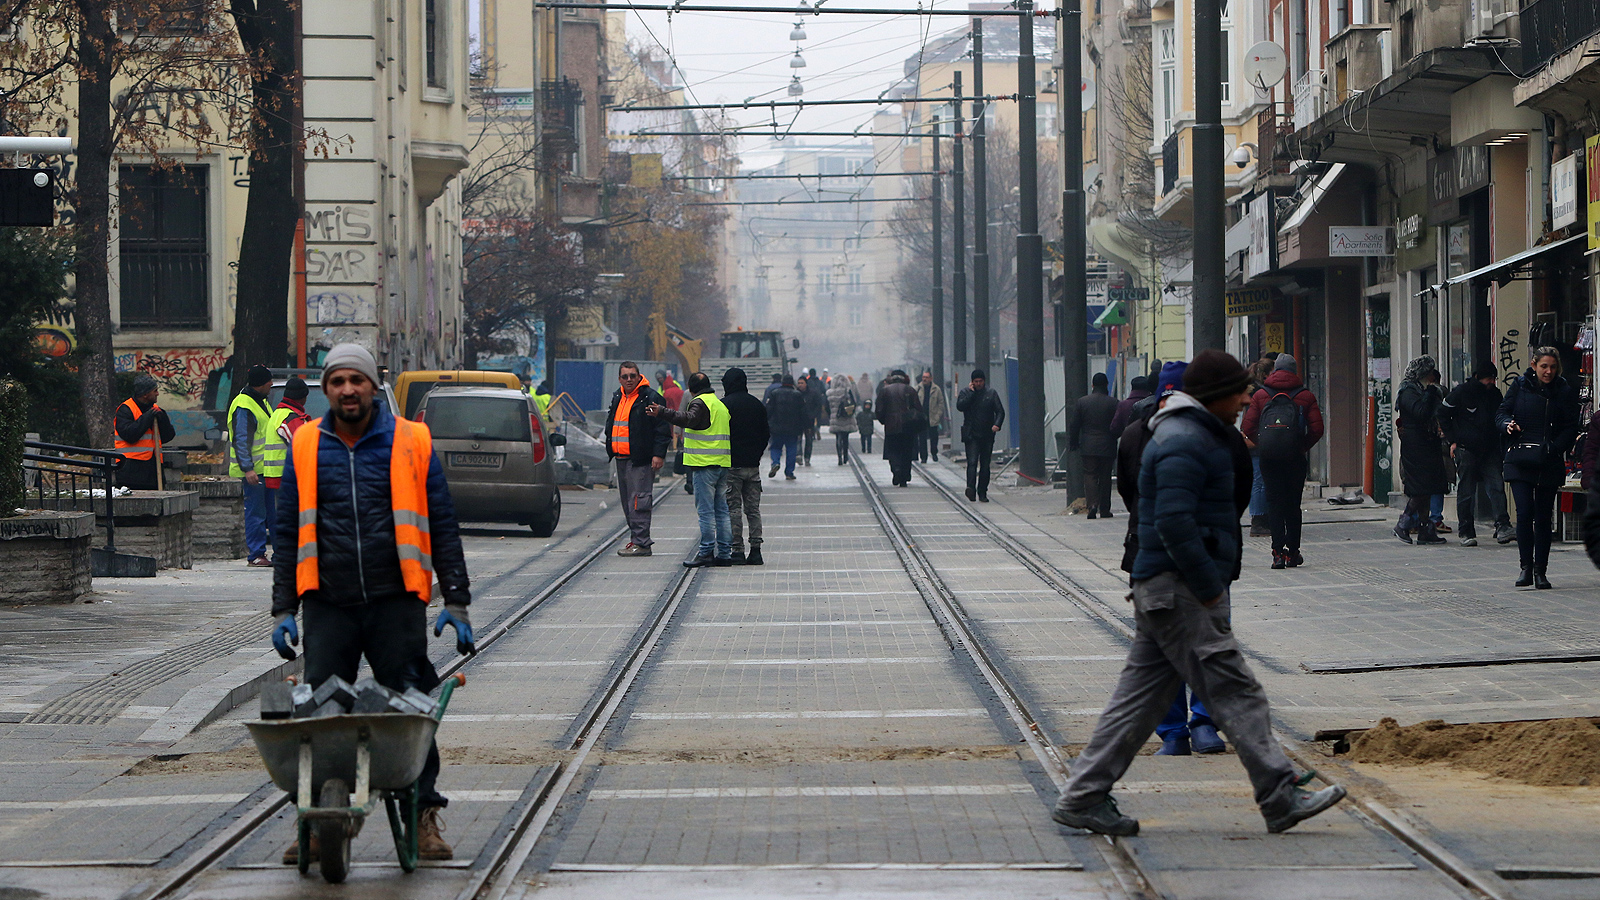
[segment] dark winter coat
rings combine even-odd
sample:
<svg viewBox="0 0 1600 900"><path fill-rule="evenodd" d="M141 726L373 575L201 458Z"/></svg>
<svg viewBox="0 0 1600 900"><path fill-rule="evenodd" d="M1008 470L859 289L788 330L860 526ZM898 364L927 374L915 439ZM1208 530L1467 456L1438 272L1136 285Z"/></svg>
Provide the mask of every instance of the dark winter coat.
<svg viewBox="0 0 1600 900"><path fill-rule="evenodd" d="M995 433L992 428L1004 425L1006 413L998 392L986 386L981 392L974 392L968 387L962 388L957 397L956 409L964 413L960 436L963 443L984 439L993 439Z"/></svg>
<svg viewBox="0 0 1600 900"><path fill-rule="evenodd" d="M1443 402L1443 396L1437 385L1422 386L1415 382L1404 382L1395 397L1395 412L1399 421L1400 453L1400 472L1406 497L1426 497L1447 492L1449 487L1442 451L1438 414Z"/></svg>
<svg viewBox="0 0 1600 900"><path fill-rule="evenodd" d="M723 402L730 415L731 468L758 467L771 435L766 406L746 390L725 384Z"/></svg>
<svg viewBox="0 0 1600 900"><path fill-rule="evenodd" d="M1450 442L1469 451L1474 457L1498 459L1503 453L1505 437L1503 427L1497 424L1498 410L1504 398L1497 386L1484 384L1476 379L1469 379L1453 389L1446 398L1439 411L1439 421L1445 436Z"/></svg>
<svg viewBox="0 0 1600 900"><path fill-rule="evenodd" d="M808 429L821 427L827 425L830 419L827 407L827 387L818 376L817 378L808 378L804 395L806 412L808 417Z"/></svg>
<svg viewBox="0 0 1600 900"><path fill-rule="evenodd" d="M806 399L791 385L781 385L776 389L771 391L767 396L765 404L771 435L782 438L792 438L805 432L808 428L807 421Z"/></svg>
<svg viewBox="0 0 1600 900"><path fill-rule="evenodd" d="M1588 490L1595 484L1600 484L1592 476L1600 462L1600 413L1596 413L1591 419L1587 429L1582 452L1582 474L1581 478L1583 489Z"/></svg>
<svg viewBox="0 0 1600 900"><path fill-rule="evenodd" d="M1292 393L1294 403L1300 408L1305 429L1302 451L1307 453L1324 435L1324 422L1317 399L1311 391L1305 388L1302 379L1295 373L1286 369L1272 372L1264 381L1264 387L1256 391L1244 416L1240 428L1244 436L1252 442L1258 442L1260 417L1273 396L1279 393Z"/></svg>
<svg viewBox="0 0 1600 900"><path fill-rule="evenodd" d="M1244 442L1235 428L1223 422L1181 391L1149 420L1152 435L1142 457L1139 480L1139 547L1130 576L1136 582L1168 572L1176 572L1199 599L1206 600L1220 596L1238 575L1242 552L1239 497L1241 487L1247 505L1250 461Z"/></svg>
<svg viewBox="0 0 1600 900"><path fill-rule="evenodd" d="M1121 569L1131 574L1138 549L1138 483L1143 453L1150 439L1149 420L1158 409L1156 399L1143 399L1131 407L1128 420L1119 437L1116 467L1116 487L1129 513Z"/></svg>
<svg viewBox="0 0 1600 900"><path fill-rule="evenodd" d="M884 425L886 437L926 427L926 417L915 390L905 379L895 376L880 388L874 403L876 420Z"/></svg>
<svg viewBox="0 0 1600 900"><path fill-rule="evenodd" d="M1500 406L1496 422L1502 432L1514 420L1522 430L1506 436L1507 451L1519 444L1534 443L1544 445L1543 462L1537 465L1520 465L1512 461L1515 454L1508 452L1503 475L1507 481L1533 482L1548 488L1558 488L1565 480L1564 456L1573 446L1581 427L1577 391L1559 374L1548 386L1540 383L1530 367L1510 388Z"/></svg>
<svg viewBox="0 0 1600 900"><path fill-rule="evenodd" d="M665 419L650 416L644 411L652 404L667 405L664 397L646 382L642 381L628 415L629 435L629 460L636 465L650 465L655 457L666 459L671 448L673 431L671 423ZM609 406L601 439L610 458L614 458L609 437L623 393L618 387L614 392Z"/></svg>
<svg viewBox="0 0 1600 900"><path fill-rule="evenodd" d="M1116 437L1110 428L1119 404L1104 391L1094 391L1077 400L1073 419L1069 432L1069 448L1087 457L1114 457L1117 451Z"/></svg>
<svg viewBox="0 0 1600 900"><path fill-rule="evenodd" d="M394 531L390 473L395 421L386 405L378 401L370 428L351 448L335 433L331 417L320 418L317 464L317 545L320 582L317 598L324 603L346 606L406 595ZM427 479L428 520L434 578L447 604L470 604L470 585L453 504L439 458L432 456ZM297 611L301 599L296 592L299 513L298 484L291 452L278 493L274 533L272 614Z"/></svg>
<svg viewBox="0 0 1600 900"><path fill-rule="evenodd" d="M1111 434L1114 439L1120 437L1122 432L1130 422L1134 406L1140 401L1150 396L1153 392L1143 389L1133 389L1127 397L1118 402L1117 409L1110 426Z"/></svg>
<svg viewBox="0 0 1600 900"><path fill-rule="evenodd" d="M142 409L142 414L136 418L125 404L118 406L115 412L113 425L117 435L124 441L131 444L141 441L152 428L156 429L158 437L163 445L169 444L175 437L175 430L166 411L155 405L147 409ZM125 458L122 465L116 470L116 484L135 490L155 490L158 486L157 470L159 454L152 454L151 460Z"/></svg>

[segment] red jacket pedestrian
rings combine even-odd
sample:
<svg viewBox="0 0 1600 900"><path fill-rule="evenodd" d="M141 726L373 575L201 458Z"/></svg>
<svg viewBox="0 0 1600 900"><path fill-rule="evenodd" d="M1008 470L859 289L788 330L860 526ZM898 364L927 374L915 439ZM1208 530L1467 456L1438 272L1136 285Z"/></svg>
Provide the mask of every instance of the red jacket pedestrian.
<svg viewBox="0 0 1600 900"><path fill-rule="evenodd" d="M1315 395L1309 390L1301 390L1305 385L1294 369L1294 359L1288 356L1288 364L1272 372L1264 381L1265 387L1254 393L1249 407L1244 415L1241 431L1253 445L1258 439L1259 423L1262 412L1272 397L1279 393L1293 394L1293 400L1302 410L1307 428L1302 449L1307 452L1320 440L1324 433L1323 418Z"/></svg>

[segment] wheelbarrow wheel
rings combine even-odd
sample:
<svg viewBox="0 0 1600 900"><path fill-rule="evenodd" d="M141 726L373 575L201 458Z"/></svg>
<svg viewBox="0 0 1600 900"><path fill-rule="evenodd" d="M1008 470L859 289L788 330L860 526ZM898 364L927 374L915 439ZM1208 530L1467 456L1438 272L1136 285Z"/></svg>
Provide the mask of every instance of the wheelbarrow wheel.
<svg viewBox="0 0 1600 900"><path fill-rule="evenodd" d="M336 884L345 882L350 869L351 841L348 821L330 818L317 820L316 826L319 845L319 859L320 873L327 882ZM328 779L324 784L320 796L319 808L347 809L350 804L350 791L343 779Z"/></svg>

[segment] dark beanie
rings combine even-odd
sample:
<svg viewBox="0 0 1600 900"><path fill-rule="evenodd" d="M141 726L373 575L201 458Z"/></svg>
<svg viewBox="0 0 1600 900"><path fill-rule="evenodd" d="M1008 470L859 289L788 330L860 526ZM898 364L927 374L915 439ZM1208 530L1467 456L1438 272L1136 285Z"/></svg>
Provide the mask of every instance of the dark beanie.
<svg viewBox="0 0 1600 900"><path fill-rule="evenodd" d="M1249 383L1249 374L1233 356L1221 350L1209 349L1198 353L1184 371L1183 379L1184 391L1202 404L1206 404L1226 396L1241 393Z"/></svg>
<svg viewBox="0 0 1600 900"><path fill-rule="evenodd" d="M296 375L288 379L284 391L283 398L289 400L302 401L308 396L309 390L305 381Z"/></svg>
<svg viewBox="0 0 1600 900"><path fill-rule="evenodd" d="M976 380L981 379L986 380L986 375L984 369L975 368L970 375L971 380Z"/></svg>
<svg viewBox="0 0 1600 900"><path fill-rule="evenodd" d="M724 372L721 380L724 387L725 392L742 392L747 391L747 375L741 367L732 367Z"/></svg>
<svg viewBox="0 0 1600 900"><path fill-rule="evenodd" d="M270 369L263 365L258 364L250 367L247 377L247 384L251 387L258 387L271 383L272 377Z"/></svg>
<svg viewBox="0 0 1600 900"><path fill-rule="evenodd" d="M784 386L788 386L793 387L797 383L792 375L786 374L782 376L781 383Z"/></svg>
<svg viewBox="0 0 1600 900"><path fill-rule="evenodd" d="M1478 363L1473 372L1473 376L1474 380L1486 378L1498 378L1499 374L1498 370L1495 364L1491 362Z"/></svg>
<svg viewBox="0 0 1600 900"><path fill-rule="evenodd" d="M1095 373L1092 380L1092 386L1095 388L1104 388L1108 387L1108 379L1105 373Z"/></svg>
<svg viewBox="0 0 1600 900"><path fill-rule="evenodd" d="M1147 376L1134 376L1130 382L1130 390L1136 391L1141 390L1150 391L1150 383Z"/></svg>
<svg viewBox="0 0 1600 900"><path fill-rule="evenodd" d="M133 380L131 396L135 398L143 396L154 390L158 390L158 385L154 378L149 374L145 372L139 372Z"/></svg>

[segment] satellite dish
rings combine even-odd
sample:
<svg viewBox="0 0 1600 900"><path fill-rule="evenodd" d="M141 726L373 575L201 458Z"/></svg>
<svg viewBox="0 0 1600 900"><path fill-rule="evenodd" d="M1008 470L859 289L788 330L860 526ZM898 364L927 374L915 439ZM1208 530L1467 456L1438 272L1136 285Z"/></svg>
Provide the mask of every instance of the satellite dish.
<svg viewBox="0 0 1600 900"><path fill-rule="evenodd" d="M1286 54L1282 47L1271 41L1262 41L1249 48L1245 55L1244 73L1246 81L1258 90L1265 92L1281 82L1287 72L1287 61Z"/></svg>
<svg viewBox="0 0 1600 900"><path fill-rule="evenodd" d="M1081 81L1080 92L1081 90L1081 107L1082 111L1086 112L1094 108L1097 99L1096 92L1096 85L1094 81L1086 76L1084 76Z"/></svg>

